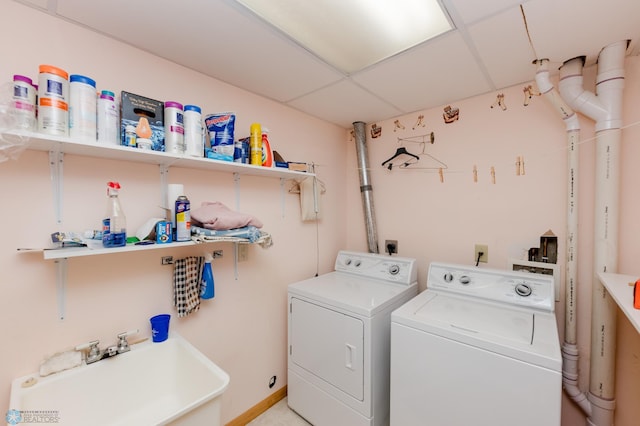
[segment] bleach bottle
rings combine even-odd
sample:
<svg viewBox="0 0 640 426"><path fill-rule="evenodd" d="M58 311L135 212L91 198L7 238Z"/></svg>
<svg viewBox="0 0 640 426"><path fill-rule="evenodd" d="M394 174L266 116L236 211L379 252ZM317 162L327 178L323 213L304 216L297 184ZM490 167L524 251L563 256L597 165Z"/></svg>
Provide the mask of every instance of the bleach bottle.
<svg viewBox="0 0 640 426"><path fill-rule="evenodd" d="M119 182L108 182L107 189L108 200L106 216L103 220L103 232L102 239L104 247L121 247L126 245L126 218L118 197L120 186Z"/></svg>
<svg viewBox="0 0 640 426"><path fill-rule="evenodd" d="M205 261L202 274L200 295L201 299L211 299L215 296L214 281L211 264L212 259L212 255L209 253L205 253Z"/></svg>

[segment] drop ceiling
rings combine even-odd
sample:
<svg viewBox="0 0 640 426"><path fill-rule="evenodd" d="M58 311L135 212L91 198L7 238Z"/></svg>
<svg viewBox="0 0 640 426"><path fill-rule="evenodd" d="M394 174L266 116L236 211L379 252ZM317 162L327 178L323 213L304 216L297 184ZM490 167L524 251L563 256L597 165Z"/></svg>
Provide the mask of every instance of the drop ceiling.
<svg viewBox="0 0 640 426"><path fill-rule="evenodd" d="M638 55L640 35L640 2L628 0L441 0L454 26L453 30L358 72L346 74L324 62L276 29L233 0L108 0L16 0L63 19L70 21L230 84L273 100L345 128L350 128L355 120L372 123L417 111L444 105L511 86L531 82L535 73L534 59L550 59L550 69L555 70L566 60L585 55L588 65L595 63L600 50L607 45L620 40L630 40L628 55Z"/></svg>

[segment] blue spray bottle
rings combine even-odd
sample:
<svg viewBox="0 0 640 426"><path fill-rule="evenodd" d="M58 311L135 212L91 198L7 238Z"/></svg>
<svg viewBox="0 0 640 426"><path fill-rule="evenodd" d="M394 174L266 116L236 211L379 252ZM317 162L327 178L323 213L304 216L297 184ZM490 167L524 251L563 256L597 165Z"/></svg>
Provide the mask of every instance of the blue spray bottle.
<svg viewBox="0 0 640 426"><path fill-rule="evenodd" d="M205 261L202 274L201 284L201 288L200 297L203 299L210 299L215 296L214 281L211 264L212 258L211 253L205 253Z"/></svg>

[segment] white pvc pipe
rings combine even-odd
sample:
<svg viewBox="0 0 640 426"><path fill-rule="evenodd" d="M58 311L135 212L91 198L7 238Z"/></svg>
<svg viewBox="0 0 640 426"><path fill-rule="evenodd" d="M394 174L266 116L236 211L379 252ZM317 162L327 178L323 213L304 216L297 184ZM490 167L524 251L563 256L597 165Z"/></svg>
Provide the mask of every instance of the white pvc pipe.
<svg viewBox="0 0 640 426"><path fill-rule="evenodd" d="M578 117L571 107L565 103L550 81L548 67L548 59L537 60L538 66L535 79L539 90L559 113L564 121L567 131L568 154L567 159L568 172L567 189L567 215L565 297L565 342L575 345L577 332L576 315L577 256L578 252L578 180L579 146L580 126Z"/></svg>
<svg viewBox="0 0 640 426"><path fill-rule="evenodd" d="M592 410L587 424L597 426L613 426L613 412L615 404L615 348L617 307L598 279L598 272L616 272L617 267L619 188L619 154L622 100L622 92L624 85L624 58L628 41L621 41L605 47L599 57L598 72L596 84L596 96L582 89L582 68L584 61L581 57L565 62L560 71L560 93L571 107L596 121L596 141L594 253L592 313L591 346L591 361L589 394Z"/></svg>
<svg viewBox="0 0 640 426"><path fill-rule="evenodd" d="M535 79L539 90L558 112L564 121L567 131L568 152L567 159L568 172L567 187L567 224L566 247L565 300L565 328L564 342L562 347L563 367L563 387L568 396L580 407L587 416L591 416L591 405L586 396L578 387L578 367L579 355L576 343L577 328L576 317L576 307L578 240L578 183L579 145L580 128L578 116L570 106L566 104L550 81L548 67L548 59L537 60L538 67Z"/></svg>

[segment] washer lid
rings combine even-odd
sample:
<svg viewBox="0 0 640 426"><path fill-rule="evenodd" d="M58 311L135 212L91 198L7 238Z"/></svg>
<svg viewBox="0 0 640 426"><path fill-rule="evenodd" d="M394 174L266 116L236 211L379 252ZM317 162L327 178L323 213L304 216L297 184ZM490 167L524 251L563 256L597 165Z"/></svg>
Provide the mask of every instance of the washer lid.
<svg viewBox="0 0 640 426"><path fill-rule="evenodd" d="M426 290L396 310L392 314L392 323L404 325L427 333L436 335L554 370L560 372L562 363L555 315L549 313L491 302L480 299Z"/></svg>
<svg viewBox="0 0 640 426"><path fill-rule="evenodd" d="M420 309L415 312L415 317L417 321L437 323L442 327L449 327L482 336L487 339L496 339L510 341L520 344L531 344L534 336L534 312L517 310L477 302L472 299L455 298L439 295L430 299Z"/></svg>
<svg viewBox="0 0 640 426"><path fill-rule="evenodd" d="M309 298L335 307L343 310L370 317L407 296L417 294L417 282L407 285L369 278L363 278L350 274L334 271L329 273L292 284L288 288L289 293Z"/></svg>

